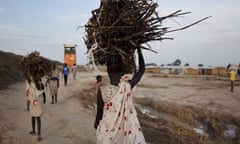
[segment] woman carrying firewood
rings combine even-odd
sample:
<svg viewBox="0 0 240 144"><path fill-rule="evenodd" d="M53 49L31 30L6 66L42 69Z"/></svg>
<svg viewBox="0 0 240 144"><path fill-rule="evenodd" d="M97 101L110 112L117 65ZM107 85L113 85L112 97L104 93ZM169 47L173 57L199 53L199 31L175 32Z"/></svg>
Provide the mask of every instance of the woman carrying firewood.
<svg viewBox="0 0 240 144"><path fill-rule="evenodd" d="M41 81L37 79L32 76L30 76L30 81L28 82L29 86L29 88L27 92L28 97L29 95L30 103L30 111L32 126L32 131L29 133L36 136L35 123L37 120L37 126L38 134L37 132L38 137L37 140L40 141L42 140L41 133L41 123L42 105L42 98L44 90L44 86Z"/></svg>
<svg viewBox="0 0 240 144"><path fill-rule="evenodd" d="M26 94L28 97L29 103L30 117L31 115L32 131L29 133L32 135L36 135L37 133L38 137L37 140L40 141L42 140L41 131L41 125L42 105L42 99L45 103L44 94L44 85L42 81L42 78L51 72L51 62L47 59L43 57L41 57L39 52L35 51L22 58L19 63L19 68L24 72L26 80ZM37 121L37 132L36 134L35 124Z"/></svg>
<svg viewBox="0 0 240 144"><path fill-rule="evenodd" d="M145 71L144 60L141 50L143 49L157 52L150 48L148 42L155 41L159 41L172 38L163 36L168 33L185 29L209 18L209 16L179 29L169 30L169 27L162 26L163 21L169 18L173 18L190 13L188 12L181 12L181 10L176 11L166 16L160 17L156 8L158 7L158 3L151 0L101 0L100 7L92 11L92 16L84 27L87 33L85 41L90 59L93 64L107 65L107 70L110 81L109 85L104 85L98 90L97 97L97 113L94 127L97 129L97 143L100 144L116 143L123 144L129 144L146 143L138 121L136 111L133 105L131 90L140 80ZM134 54L136 50L138 54L139 70L136 71ZM133 76L128 74L134 72Z"/></svg>
<svg viewBox="0 0 240 144"><path fill-rule="evenodd" d="M145 70L144 59L140 48L137 49L139 61L139 70L132 75L131 74L127 74L124 68L123 61L121 57L115 56L109 58L107 62L107 69L108 75L110 79L110 84L102 86L99 90L97 96L97 113L94 127L97 129L97 143L100 144L115 143L124 144L122 143L129 144L137 144L139 143L144 144L146 143L138 120L136 111L133 104L133 98L131 90L140 80L143 75Z"/></svg>

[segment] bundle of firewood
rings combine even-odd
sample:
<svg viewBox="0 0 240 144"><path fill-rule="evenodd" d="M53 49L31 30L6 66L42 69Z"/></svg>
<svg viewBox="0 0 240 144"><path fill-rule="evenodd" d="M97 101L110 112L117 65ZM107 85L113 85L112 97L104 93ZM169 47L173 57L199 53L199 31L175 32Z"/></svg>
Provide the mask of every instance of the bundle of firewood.
<svg viewBox="0 0 240 144"><path fill-rule="evenodd" d="M134 54L136 49L140 48L153 51L147 43L151 41L160 41L164 39L173 39L163 36L170 31L168 27L163 27L162 23L165 19L176 17L187 14L180 11L180 10L163 17L159 17L157 10L158 4L152 0L102 0L100 7L92 11L92 16L89 20L85 27L87 33L85 41L88 51L92 51L94 58L94 62L101 64L106 64L106 60L111 56L119 56L122 58L126 65L134 65Z"/></svg>
<svg viewBox="0 0 240 144"><path fill-rule="evenodd" d="M46 58L42 57L39 52L35 51L31 53L24 57L20 60L19 65L20 68L24 73L27 79L31 75L35 80L39 81L41 78L42 77L51 73L52 69L52 65L51 61Z"/></svg>

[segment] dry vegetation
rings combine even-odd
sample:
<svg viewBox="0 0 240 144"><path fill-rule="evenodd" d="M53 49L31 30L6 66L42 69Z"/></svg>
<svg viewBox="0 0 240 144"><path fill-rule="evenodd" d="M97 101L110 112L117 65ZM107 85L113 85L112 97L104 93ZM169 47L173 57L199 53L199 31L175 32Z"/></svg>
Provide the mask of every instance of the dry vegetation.
<svg viewBox="0 0 240 144"><path fill-rule="evenodd" d="M0 85L0 89L6 88L9 85L23 80L23 76L22 72L18 69L18 63L22 56L11 53L0 51L0 80L1 78Z"/></svg>

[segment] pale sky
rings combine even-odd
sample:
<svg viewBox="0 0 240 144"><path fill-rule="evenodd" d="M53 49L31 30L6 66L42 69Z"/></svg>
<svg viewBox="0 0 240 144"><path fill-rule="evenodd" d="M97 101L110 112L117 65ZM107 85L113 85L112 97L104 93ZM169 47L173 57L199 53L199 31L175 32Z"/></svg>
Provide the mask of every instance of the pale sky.
<svg viewBox="0 0 240 144"><path fill-rule="evenodd" d="M240 0L157 0L159 5L158 10L160 16L166 15L177 10L181 10L192 13L183 17L168 20L164 25L173 29L181 27L207 16L213 17L186 30L176 32L167 34L166 36L174 38L174 40L166 40L159 42L151 42L152 49L158 52L157 54L147 51L143 51L146 63L155 63L159 65L171 63L177 59L181 60L183 64L188 63L193 66L200 64L216 66L225 66L229 63L240 64L240 17ZM99 0L13 0L0 0L0 50L25 55L35 50L39 51L45 57L63 62L63 43L70 43L77 44L77 64L82 65L87 63L86 47L83 41L85 34L84 28L78 29L76 27L86 24L91 15L91 11L99 7Z"/></svg>

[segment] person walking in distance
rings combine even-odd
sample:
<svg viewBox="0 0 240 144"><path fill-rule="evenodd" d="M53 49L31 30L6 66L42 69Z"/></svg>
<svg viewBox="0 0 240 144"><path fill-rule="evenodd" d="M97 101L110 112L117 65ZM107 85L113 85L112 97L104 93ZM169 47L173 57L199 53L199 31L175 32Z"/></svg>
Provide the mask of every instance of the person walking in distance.
<svg viewBox="0 0 240 144"><path fill-rule="evenodd" d="M52 100L51 104L54 104L54 100L56 104L57 102L58 91L59 85L59 73L58 73L55 65L54 64L53 69L52 73L49 75L48 84L49 82L50 95L52 96Z"/></svg>
<svg viewBox="0 0 240 144"><path fill-rule="evenodd" d="M73 78L75 81L77 72L77 68L76 64L73 64L72 69Z"/></svg>
<svg viewBox="0 0 240 144"><path fill-rule="evenodd" d="M232 69L231 68L229 73L230 81L230 88L231 86L230 91L233 92L234 92L234 82L236 78L236 72Z"/></svg>
<svg viewBox="0 0 240 144"><path fill-rule="evenodd" d="M65 62L63 69L64 83L66 87L67 85L68 76L69 72L69 69L66 63Z"/></svg>
<svg viewBox="0 0 240 144"><path fill-rule="evenodd" d="M240 78L240 62L237 69L237 74Z"/></svg>
<svg viewBox="0 0 240 144"><path fill-rule="evenodd" d="M40 82L42 86L40 87L43 87L43 104L46 104L46 92L45 94L46 88L45 90L46 86L46 81L47 81L45 77L42 77L39 82Z"/></svg>

